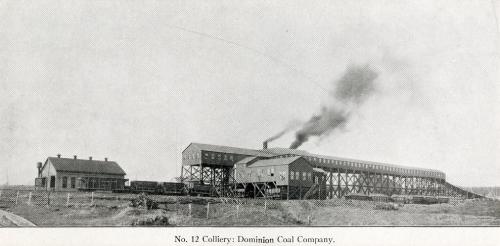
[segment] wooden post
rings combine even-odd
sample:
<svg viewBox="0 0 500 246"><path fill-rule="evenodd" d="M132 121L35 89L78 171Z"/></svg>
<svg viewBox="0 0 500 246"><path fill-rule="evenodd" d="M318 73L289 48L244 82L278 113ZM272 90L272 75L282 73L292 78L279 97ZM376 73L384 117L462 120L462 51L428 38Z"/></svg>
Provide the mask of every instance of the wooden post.
<svg viewBox="0 0 500 246"><path fill-rule="evenodd" d="M69 206L70 194L69 192L67 195L66 207L67 206L68 207Z"/></svg>
<svg viewBox="0 0 500 246"><path fill-rule="evenodd" d="M28 201L28 205L31 205L32 193L31 191L29 194Z"/></svg>
<svg viewBox="0 0 500 246"><path fill-rule="evenodd" d="M15 204L17 205L18 204L19 192L20 191L17 191L16 196Z"/></svg>
<svg viewBox="0 0 500 246"><path fill-rule="evenodd" d="M210 204L210 202L208 202L207 205L207 220L209 218Z"/></svg>
<svg viewBox="0 0 500 246"><path fill-rule="evenodd" d="M192 203L189 203L188 207L189 209L189 217L193 216L192 215Z"/></svg>
<svg viewBox="0 0 500 246"><path fill-rule="evenodd" d="M311 223L311 221L310 216L307 216L307 221L309 226Z"/></svg>
<svg viewBox="0 0 500 246"><path fill-rule="evenodd" d="M267 210L267 200L265 200L264 203L264 210Z"/></svg>
<svg viewBox="0 0 500 246"><path fill-rule="evenodd" d="M239 205L240 204L236 205L236 218L239 218Z"/></svg>
<svg viewBox="0 0 500 246"><path fill-rule="evenodd" d="M94 192L91 192L91 205L93 205L94 199Z"/></svg>

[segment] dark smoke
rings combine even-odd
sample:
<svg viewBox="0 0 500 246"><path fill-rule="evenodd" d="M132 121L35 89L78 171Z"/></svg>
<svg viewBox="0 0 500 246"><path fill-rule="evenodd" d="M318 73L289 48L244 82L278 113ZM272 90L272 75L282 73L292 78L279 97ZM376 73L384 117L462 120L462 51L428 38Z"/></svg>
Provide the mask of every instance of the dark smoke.
<svg viewBox="0 0 500 246"><path fill-rule="evenodd" d="M308 141L309 137L314 136L326 136L334 130L344 125L349 119L352 112L358 109L361 104L374 92L375 88L374 80L379 75L368 66L359 66L351 65L346 71L342 77L335 83L336 87L330 94L333 103L327 105L323 105L320 114L312 116L296 133L296 138L289 148L295 149L299 147L304 143Z"/></svg>
<svg viewBox="0 0 500 246"><path fill-rule="evenodd" d="M298 127L303 123L297 120L292 120L294 121L290 121L285 128L281 131L270 137L263 142L271 142L279 138L290 131L291 131Z"/></svg>
<svg viewBox="0 0 500 246"><path fill-rule="evenodd" d="M333 97L342 102L346 103L350 103L361 104L367 98L371 95L375 88L374 80L377 78L378 74L369 68L368 65L362 67L356 66L352 66L348 68L346 72L341 79L337 82L335 90L331 93Z"/></svg>

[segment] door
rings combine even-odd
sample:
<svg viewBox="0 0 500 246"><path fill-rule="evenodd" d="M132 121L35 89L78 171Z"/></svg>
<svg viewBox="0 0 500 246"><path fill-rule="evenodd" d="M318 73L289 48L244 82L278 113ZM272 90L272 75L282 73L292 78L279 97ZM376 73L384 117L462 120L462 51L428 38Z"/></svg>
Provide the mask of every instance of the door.
<svg viewBox="0 0 500 246"><path fill-rule="evenodd" d="M50 179L50 188L55 188L55 176L51 176Z"/></svg>

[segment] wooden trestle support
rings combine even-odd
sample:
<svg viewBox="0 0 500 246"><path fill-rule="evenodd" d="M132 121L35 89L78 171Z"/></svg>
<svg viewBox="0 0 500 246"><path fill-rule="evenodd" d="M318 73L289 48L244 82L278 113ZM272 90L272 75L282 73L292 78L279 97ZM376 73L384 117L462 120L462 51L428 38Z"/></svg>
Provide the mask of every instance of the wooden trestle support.
<svg viewBox="0 0 500 246"><path fill-rule="evenodd" d="M479 198L479 195L463 190L448 183L443 179L424 177L398 175L383 173L366 172L346 169L331 169L326 171L326 181L327 197L331 198L335 197L339 198L351 193L356 193L368 195L372 194L397 195L410 195L433 196L442 196L468 198Z"/></svg>
<svg viewBox="0 0 500 246"><path fill-rule="evenodd" d="M311 198L329 199L330 198L340 198L352 193L368 195L372 194L397 195L445 196L469 199L470 198L481 198L482 196L464 190L448 183L443 179L423 177L409 176L344 169L330 169L326 171L325 181L317 187L303 187L281 186L282 194L280 199L308 199L305 196L309 189L319 189L319 195L317 191ZM214 196L227 197L236 197L235 190L242 185L235 181L233 174L232 168L227 166L222 166L184 165L182 169L181 175L183 182L196 182L200 184L213 186L215 192ZM262 197L266 188L276 188L277 186L270 184L251 183L255 190L255 197Z"/></svg>
<svg viewBox="0 0 500 246"><path fill-rule="evenodd" d="M213 187L214 195L219 197L232 196L234 188L235 183L231 167L225 166L216 166L212 165L208 166L198 165L188 165L190 166L183 165L181 171L181 182L192 182L197 183L203 185L209 185Z"/></svg>

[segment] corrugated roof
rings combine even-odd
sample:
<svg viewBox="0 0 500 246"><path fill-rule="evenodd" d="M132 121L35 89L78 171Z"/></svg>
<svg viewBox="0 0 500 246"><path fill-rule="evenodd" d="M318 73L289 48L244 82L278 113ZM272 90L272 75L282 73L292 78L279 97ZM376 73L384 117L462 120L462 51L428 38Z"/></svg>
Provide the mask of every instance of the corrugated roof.
<svg viewBox="0 0 500 246"><path fill-rule="evenodd" d="M127 175L124 171L116 162L112 161L87 160L79 159L61 158L53 157L49 157L48 159L52 164L57 171L77 172L86 173L104 174Z"/></svg>
<svg viewBox="0 0 500 246"><path fill-rule="evenodd" d="M249 167L256 167L269 166L273 166L288 165L292 163L298 159L303 158L300 156L296 156L292 157L280 158L276 158L260 160L250 165Z"/></svg>
<svg viewBox="0 0 500 246"><path fill-rule="evenodd" d="M261 151L252 149L248 149L240 148L225 146L206 144L196 143L191 143L188 147L190 146L195 147L201 150L217 152L226 153L254 156L270 157L274 156L273 154L265 153Z"/></svg>

